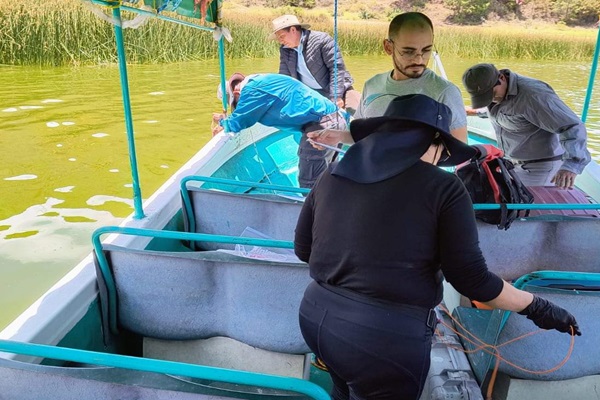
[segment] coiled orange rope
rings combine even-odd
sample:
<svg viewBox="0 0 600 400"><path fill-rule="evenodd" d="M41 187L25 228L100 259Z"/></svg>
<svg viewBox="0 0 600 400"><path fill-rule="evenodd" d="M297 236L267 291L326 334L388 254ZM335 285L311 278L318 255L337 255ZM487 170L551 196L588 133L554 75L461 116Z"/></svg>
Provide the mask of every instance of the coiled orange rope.
<svg viewBox="0 0 600 400"><path fill-rule="evenodd" d="M573 327L571 327L571 336L569 349L563 360L554 367L543 371L530 370L519 366L501 356L500 349L501 347L541 332L546 331L541 329L533 331L503 343L494 345L486 343L470 332L452 316L448 309L440 303L439 308L448 315L455 325L465 332L464 334L443 321L440 321L441 324L460 337L474 346L474 350L467 350L450 346L453 349L467 353L473 353L479 351L483 351L495 357L496 361L488 386L486 396L486 400L492 400L493 389L499 366L501 361L519 370L532 374L541 375L551 373L561 368L569 359L574 348L575 336Z"/></svg>

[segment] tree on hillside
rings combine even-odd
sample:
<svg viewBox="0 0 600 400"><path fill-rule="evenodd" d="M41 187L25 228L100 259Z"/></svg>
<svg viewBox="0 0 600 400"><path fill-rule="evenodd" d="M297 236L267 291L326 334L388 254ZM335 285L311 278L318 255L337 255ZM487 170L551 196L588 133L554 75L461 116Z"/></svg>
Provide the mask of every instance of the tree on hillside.
<svg viewBox="0 0 600 400"><path fill-rule="evenodd" d="M453 22L464 24L477 24L482 22L488 14L491 0L445 0L445 4L454 12L451 18Z"/></svg>
<svg viewBox="0 0 600 400"><path fill-rule="evenodd" d="M525 7L531 11L533 18L538 18L560 22L570 25L590 25L597 22L600 11L600 0L445 0L445 5L454 12L451 18L452 22L463 24L479 24L488 18L490 14L502 18L512 17L523 18L522 12Z"/></svg>

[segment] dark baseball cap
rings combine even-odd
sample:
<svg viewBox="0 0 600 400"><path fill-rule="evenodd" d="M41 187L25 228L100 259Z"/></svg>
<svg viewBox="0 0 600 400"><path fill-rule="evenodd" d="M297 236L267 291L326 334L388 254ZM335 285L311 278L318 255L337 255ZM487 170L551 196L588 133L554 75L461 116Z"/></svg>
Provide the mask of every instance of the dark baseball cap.
<svg viewBox="0 0 600 400"><path fill-rule="evenodd" d="M480 108L489 106L493 100L493 89L496 85L499 79L500 74L497 68L492 64L481 63L471 67L464 73L462 78L463 84L471 98L472 108Z"/></svg>

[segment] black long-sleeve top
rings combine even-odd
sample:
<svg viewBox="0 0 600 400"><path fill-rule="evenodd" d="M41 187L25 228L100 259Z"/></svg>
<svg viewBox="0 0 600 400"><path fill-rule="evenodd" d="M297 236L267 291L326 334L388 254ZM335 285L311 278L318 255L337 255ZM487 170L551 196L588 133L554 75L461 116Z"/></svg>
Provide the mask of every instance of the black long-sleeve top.
<svg viewBox="0 0 600 400"><path fill-rule="evenodd" d="M432 308L442 300L441 270L447 280L462 294L478 301L488 301L498 296L502 289L503 281L488 270L478 243L478 234L471 201L463 185L456 176L423 161L418 162L399 174L377 183L363 184L331 174L331 167L325 172L307 197L299 218L295 234L295 252L300 259L309 263L311 277L316 281L351 290L384 301Z"/></svg>

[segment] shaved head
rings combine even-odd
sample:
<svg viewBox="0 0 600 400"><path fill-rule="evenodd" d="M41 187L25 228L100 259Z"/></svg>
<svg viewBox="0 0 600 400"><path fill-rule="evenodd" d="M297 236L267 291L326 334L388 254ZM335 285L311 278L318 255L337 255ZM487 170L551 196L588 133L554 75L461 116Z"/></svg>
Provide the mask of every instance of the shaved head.
<svg viewBox="0 0 600 400"><path fill-rule="evenodd" d="M390 23L388 33L388 38L395 38L402 28L407 29L420 29L429 28L433 33L433 25L431 21L425 14L418 12L408 12L401 14L397 15Z"/></svg>

